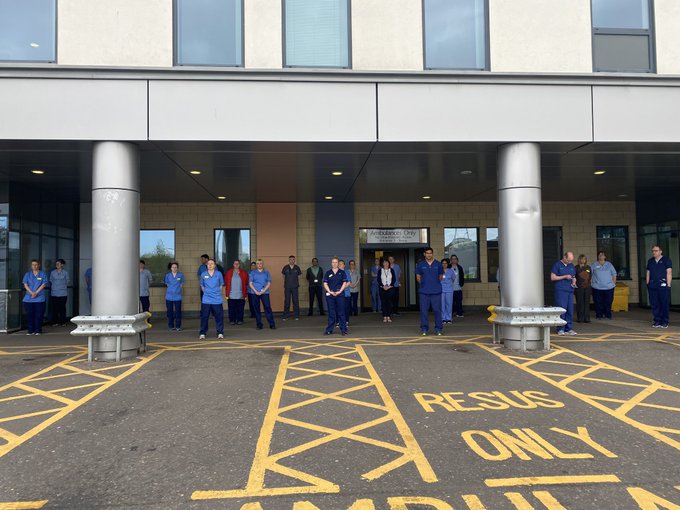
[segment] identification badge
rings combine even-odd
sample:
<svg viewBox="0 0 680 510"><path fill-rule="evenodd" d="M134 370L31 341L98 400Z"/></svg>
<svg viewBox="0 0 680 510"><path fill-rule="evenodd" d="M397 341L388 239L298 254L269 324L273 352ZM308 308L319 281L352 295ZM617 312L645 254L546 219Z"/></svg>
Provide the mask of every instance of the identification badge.
<svg viewBox="0 0 680 510"><path fill-rule="evenodd" d="M316 279L315 278L314 283L318 283L318 279Z"/></svg>
<svg viewBox="0 0 680 510"><path fill-rule="evenodd" d="M206 276L205 274L204 279L209 279L210 278L207 274Z"/></svg>
<svg viewBox="0 0 680 510"><path fill-rule="evenodd" d="M42 278L39 277L35 278L39 281L42 281Z"/></svg>

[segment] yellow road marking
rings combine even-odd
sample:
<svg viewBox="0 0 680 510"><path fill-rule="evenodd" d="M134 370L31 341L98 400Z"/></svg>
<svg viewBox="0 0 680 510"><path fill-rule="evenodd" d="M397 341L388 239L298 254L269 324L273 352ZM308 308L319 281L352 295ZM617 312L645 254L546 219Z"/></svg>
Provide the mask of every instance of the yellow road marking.
<svg viewBox="0 0 680 510"><path fill-rule="evenodd" d="M540 485L588 484L593 483L620 483L621 481L616 475L611 474L607 475L577 475L555 476L521 477L511 478L485 479L485 485L490 488L501 487L529 486Z"/></svg>
<svg viewBox="0 0 680 510"><path fill-rule="evenodd" d="M48 500L40 500L42 501L20 502L12 502L0 503L0 510L25 510L40 509L44 507Z"/></svg>

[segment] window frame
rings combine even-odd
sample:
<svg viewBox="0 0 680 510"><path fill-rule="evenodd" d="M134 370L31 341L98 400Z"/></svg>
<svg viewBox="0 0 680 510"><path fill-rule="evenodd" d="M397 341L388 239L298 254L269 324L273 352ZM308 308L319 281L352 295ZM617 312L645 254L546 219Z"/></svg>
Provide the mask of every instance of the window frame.
<svg viewBox="0 0 680 510"><path fill-rule="evenodd" d="M179 62L179 34L178 25L179 21L178 10L178 2L181 0L173 0L172 9L173 48L173 67L182 67L217 68L221 69L238 68L245 68L245 9L244 0L239 0L241 5L241 13L240 26L241 32L240 36L241 40L240 64L236 65L208 64L183 64Z"/></svg>
<svg viewBox="0 0 680 510"><path fill-rule="evenodd" d="M216 233L220 231L233 230L244 231L248 231L249 235L248 239L249 241L248 249L250 258L249 262L251 263L255 261L253 258L252 245L252 227L213 227L213 257L215 258L216 264L218 263L217 258ZM239 259L242 265L241 269L245 270L246 272L250 272L250 267L245 267L244 261ZM223 266L225 273L233 266L229 265L229 267Z"/></svg>
<svg viewBox="0 0 680 510"><path fill-rule="evenodd" d="M48 64L58 64L58 22L59 14L58 16L59 2L56 0L51 0L54 7L54 38L53 43L54 51L53 60L35 60L13 59L10 60L0 59L0 63L15 63Z"/></svg>
<svg viewBox="0 0 680 510"><path fill-rule="evenodd" d="M625 254L628 273L627 277L618 276L619 269L621 268L617 267L617 281L632 281L632 269L630 261L630 231L628 225L596 225L596 252L600 252L603 248L600 244L601 240L600 229L625 229ZM607 256L607 260L611 262L610 252ZM597 255L594 259L597 260Z"/></svg>
<svg viewBox="0 0 680 510"><path fill-rule="evenodd" d="M489 0L484 0L484 19L485 35L484 39L485 45L485 66L481 68L473 67L429 67L427 64L427 48L426 39L427 41L425 14L427 0L421 0L421 19L422 41L423 70L427 71L448 70L475 71L490 71L490 40L489 17Z"/></svg>
<svg viewBox="0 0 680 510"><path fill-rule="evenodd" d="M295 69L352 69L353 62L352 55L353 48L352 45L352 20L351 16L352 12L352 0L346 0L347 4L347 43L348 59L347 66L335 66L313 65L314 66L287 64L286 25L286 6L287 0L281 0L282 40L282 66L285 70L286 68Z"/></svg>
<svg viewBox="0 0 680 510"><path fill-rule="evenodd" d="M465 282L479 283L483 282L481 277L482 273L480 253L480 247L481 243L480 234L480 227L476 226L472 227L462 227L450 226L448 227L444 227L443 236L444 240L443 253L443 257L449 257L446 253L446 229L453 229L470 230L472 229L476 231L476 252L477 274L476 278L469 277L465 273ZM462 262L459 257L459 262L463 263Z"/></svg>
<svg viewBox="0 0 680 510"><path fill-rule="evenodd" d="M176 252L177 239L176 232L177 232L175 228L139 228L139 233L140 238L139 255L140 261L143 257L142 251L141 240L142 232L148 231L161 232L173 232L173 257L171 257L170 261L176 261L177 251ZM151 288L158 287L165 287L165 284L163 280L154 279L150 285ZM164 275L167 273L168 269L166 267ZM146 269L149 269L147 265ZM154 274L152 271L152 275Z"/></svg>
<svg viewBox="0 0 680 510"><path fill-rule="evenodd" d="M609 28L595 28L593 20L593 2L598 0L590 0L591 32L591 50L592 66L593 72L632 73L640 73L655 74L657 71L655 35L656 35L654 14L655 12L654 0L648 0L649 18L649 29ZM646 36L648 40L648 54L650 66L648 70L644 71L627 69L598 68L596 61L596 39L597 35L619 35Z"/></svg>

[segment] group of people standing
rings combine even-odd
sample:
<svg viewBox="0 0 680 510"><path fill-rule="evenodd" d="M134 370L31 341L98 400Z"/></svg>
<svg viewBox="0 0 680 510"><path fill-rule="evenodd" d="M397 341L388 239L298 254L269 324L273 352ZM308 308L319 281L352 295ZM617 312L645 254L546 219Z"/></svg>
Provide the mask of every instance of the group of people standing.
<svg viewBox="0 0 680 510"><path fill-rule="evenodd" d="M24 274L22 285L26 292L23 299L28 325L27 335L42 335L42 327L46 304L46 290L50 288L51 319L50 321L53 325L62 326L66 325L66 305L70 280L69 273L64 269L66 262L62 259L57 259L55 267L48 276L41 268L41 263L34 258L31 262L31 269Z"/></svg>

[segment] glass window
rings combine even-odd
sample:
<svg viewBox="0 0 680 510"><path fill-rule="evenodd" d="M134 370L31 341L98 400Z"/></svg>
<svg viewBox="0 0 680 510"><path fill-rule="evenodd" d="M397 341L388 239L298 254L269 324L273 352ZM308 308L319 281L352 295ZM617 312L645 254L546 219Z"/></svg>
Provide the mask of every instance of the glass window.
<svg viewBox="0 0 680 510"><path fill-rule="evenodd" d="M0 0L0 61L54 62L56 58L55 52L56 40L56 0Z"/></svg>
<svg viewBox="0 0 680 510"><path fill-rule="evenodd" d="M425 68L430 69L487 69L486 48L487 31L486 14L486 0L424 0L423 8L424 24L425 56Z"/></svg>
<svg viewBox="0 0 680 510"><path fill-rule="evenodd" d="M592 5L592 17L593 27L598 28L639 29L649 29L650 25L649 20L649 5L648 0L593 0Z"/></svg>
<svg viewBox="0 0 680 510"><path fill-rule="evenodd" d="M497 272L499 268L499 253L498 234L499 236L498 228L486 228L487 252L487 266L488 282L497 282Z"/></svg>
<svg viewBox="0 0 680 510"><path fill-rule="evenodd" d="M250 229L215 229L214 233L215 245L215 257L216 263L226 270L232 267L234 260L238 259L241 263L241 267L247 271L249 271L251 259Z"/></svg>
<svg viewBox="0 0 680 510"><path fill-rule="evenodd" d="M617 272L618 278L623 279L630 279L629 249L628 240L628 226L597 226L596 230L597 236L597 251L604 251L608 261L612 263Z"/></svg>
<svg viewBox="0 0 680 510"><path fill-rule="evenodd" d="M176 54L176 64L181 65L239 66L243 64L242 47L242 0L176 0L175 26Z"/></svg>
<svg viewBox="0 0 680 510"><path fill-rule="evenodd" d="M454 255L458 257L460 265L463 267L466 279L480 281L479 260L478 228L444 228L444 234L445 242L444 255L447 259Z"/></svg>
<svg viewBox="0 0 680 510"><path fill-rule="evenodd" d="M653 72L655 67L653 48L653 28L651 22L651 3L647 0L592 0L593 54L593 65L594 71L628 72Z"/></svg>
<svg viewBox="0 0 680 510"><path fill-rule="evenodd" d="M349 56L349 7L348 0L285 0L285 66L314 67L336 67L345 68L350 67Z"/></svg>
<svg viewBox="0 0 680 510"><path fill-rule="evenodd" d="M175 230L140 230L140 259L144 259L146 268L152 273L153 281L154 286L163 284L165 275L168 270L168 264L175 259Z"/></svg>

